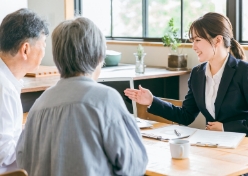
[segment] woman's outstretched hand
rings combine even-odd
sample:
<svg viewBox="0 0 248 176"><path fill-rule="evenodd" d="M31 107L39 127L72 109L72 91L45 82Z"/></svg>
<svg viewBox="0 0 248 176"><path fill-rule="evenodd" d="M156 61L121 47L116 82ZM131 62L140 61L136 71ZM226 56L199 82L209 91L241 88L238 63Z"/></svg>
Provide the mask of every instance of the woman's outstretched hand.
<svg viewBox="0 0 248 176"><path fill-rule="evenodd" d="M152 104L153 98L153 96L151 92L150 91L150 90L143 88L140 84L139 86L139 90L135 89L129 89L129 88L124 91L125 95L131 99L132 100L140 104L144 105L148 105L148 106Z"/></svg>

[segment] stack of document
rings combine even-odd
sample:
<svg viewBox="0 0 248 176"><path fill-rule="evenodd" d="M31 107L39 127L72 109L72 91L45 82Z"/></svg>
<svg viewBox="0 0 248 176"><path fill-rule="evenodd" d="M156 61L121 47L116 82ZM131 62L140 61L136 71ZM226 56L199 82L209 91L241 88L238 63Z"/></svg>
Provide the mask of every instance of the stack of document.
<svg viewBox="0 0 248 176"><path fill-rule="evenodd" d="M167 140L184 138L189 137L188 139L191 145L204 147L208 147L229 148L236 148L246 135L245 133L226 132L216 131L203 130L184 126L174 125L170 125L172 126L168 126L160 128L148 130L142 130L141 132L142 136L155 139L162 140L162 141Z"/></svg>

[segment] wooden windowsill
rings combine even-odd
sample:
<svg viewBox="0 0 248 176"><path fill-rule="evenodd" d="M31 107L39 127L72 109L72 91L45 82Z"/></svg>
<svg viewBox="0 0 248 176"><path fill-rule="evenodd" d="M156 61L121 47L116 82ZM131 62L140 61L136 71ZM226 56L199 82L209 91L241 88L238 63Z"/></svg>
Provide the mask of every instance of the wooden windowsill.
<svg viewBox="0 0 248 176"><path fill-rule="evenodd" d="M107 40L107 44L122 45L135 45L142 44L144 46L149 46L160 47L164 47L162 42L152 42L136 41L123 41L111 40ZM184 43L179 47L192 48L192 43ZM248 50L248 45L242 45L245 50Z"/></svg>

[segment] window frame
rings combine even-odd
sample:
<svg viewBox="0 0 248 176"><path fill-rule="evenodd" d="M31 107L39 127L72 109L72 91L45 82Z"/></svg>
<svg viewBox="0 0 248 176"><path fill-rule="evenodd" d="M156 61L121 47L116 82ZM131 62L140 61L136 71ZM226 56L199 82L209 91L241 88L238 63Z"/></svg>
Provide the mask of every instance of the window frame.
<svg viewBox="0 0 248 176"><path fill-rule="evenodd" d="M248 41L244 41L242 38L242 0L226 0L226 15L230 20L231 23L233 27L234 38L239 42L243 44L244 43L248 43ZM111 30L111 36L105 36L107 40L126 41L132 41L157 42L161 42L161 38L153 38L147 37L148 25L148 0L142 0L142 28L143 26L142 35L145 37L113 37L113 15L112 4L113 0L109 0L112 2L110 2L111 8L110 6L111 12L111 27L110 32ZM80 4L78 5L74 5L74 8L75 12L80 12L79 15L83 14L81 9L84 9L80 7L83 6L83 0L74 0L74 4ZM183 25L183 0L181 0L181 29ZM182 39L183 34L183 30L181 30L181 40L184 42L189 42Z"/></svg>
<svg viewBox="0 0 248 176"><path fill-rule="evenodd" d="M242 33L243 25L243 15L242 17L243 11L243 7L242 9L243 3L242 5L243 1L244 0L238 0L240 1L239 4L239 9L240 9L239 13L240 11L239 15L240 19L238 20L240 21L239 28L240 37L238 41L243 44L248 44L248 40L244 40L243 37L243 31Z"/></svg>
<svg viewBox="0 0 248 176"><path fill-rule="evenodd" d="M82 14L82 8L83 0L74 0L74 16L81 16Z"/></svg>

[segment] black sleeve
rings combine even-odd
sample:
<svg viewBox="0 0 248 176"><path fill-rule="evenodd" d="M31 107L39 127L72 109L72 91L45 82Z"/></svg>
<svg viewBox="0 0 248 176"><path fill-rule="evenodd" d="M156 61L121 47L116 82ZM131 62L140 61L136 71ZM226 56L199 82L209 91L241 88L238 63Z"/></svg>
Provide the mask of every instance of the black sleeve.
<svg viewBox="0 0 248 176"><path fill-rule="evenodd" d="M191 124L195 119L199 113L200 112L197 105L195 101L194 95L191 88L191 83L194 72L194 68L191 73L190 77L188 81L188 92L184 99L182 107L178 107L168 102L166 102L156 97L153 98L153 102L150 108L148 108L148 112L162 117L172 121L180 124L187 125Z"/></svg>

